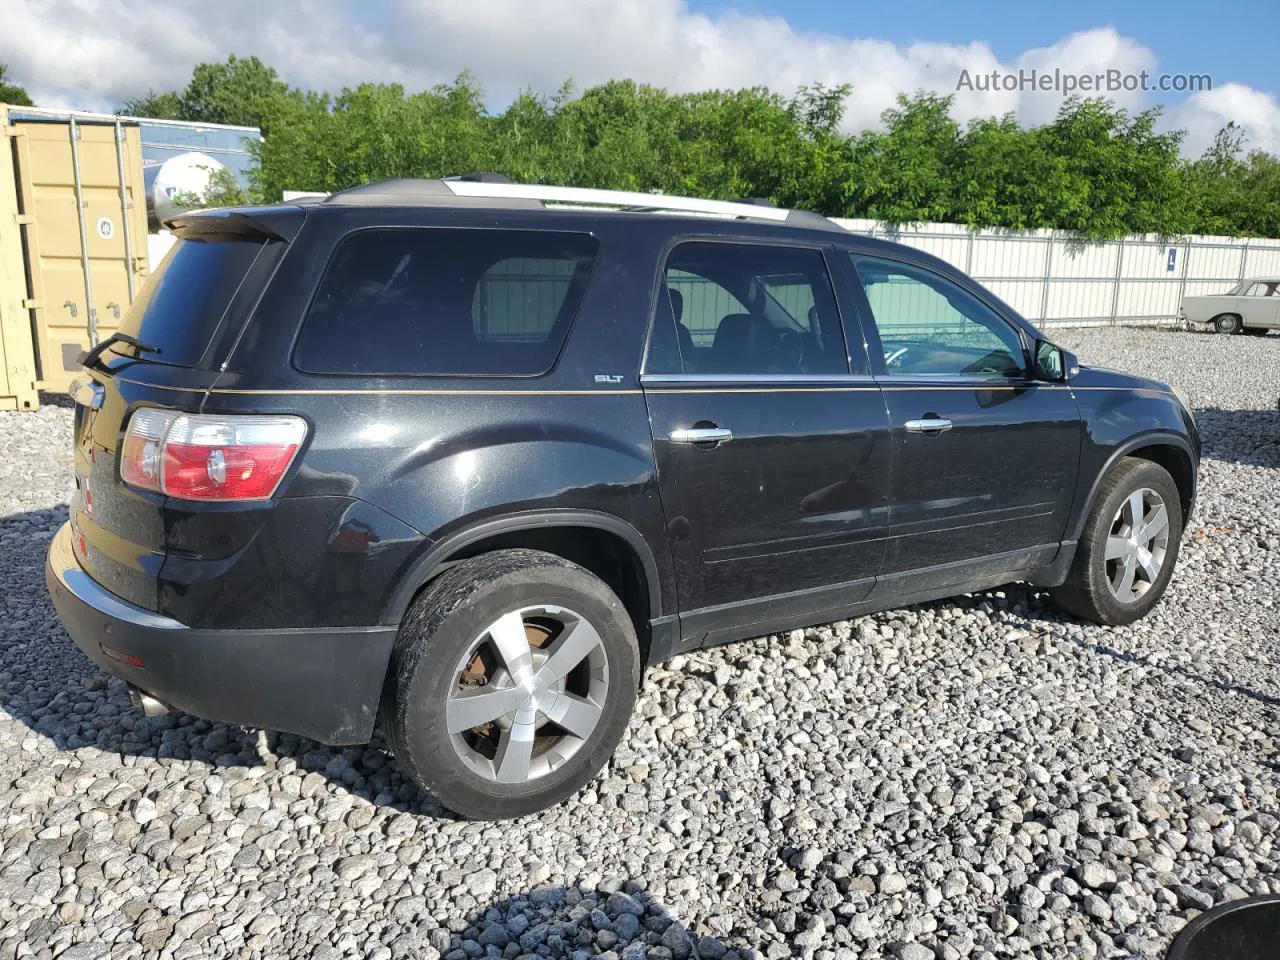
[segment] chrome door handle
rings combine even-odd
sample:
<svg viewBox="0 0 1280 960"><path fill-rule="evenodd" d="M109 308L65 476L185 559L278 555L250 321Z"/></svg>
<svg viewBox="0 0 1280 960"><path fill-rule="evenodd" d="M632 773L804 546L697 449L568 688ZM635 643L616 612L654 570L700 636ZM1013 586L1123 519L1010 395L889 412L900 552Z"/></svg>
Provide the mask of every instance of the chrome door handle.
<svg viewBox="0 0 1280 960"><path fill-rule="evenodd" d="M671 431L669 435L669 440L674 443L696 444L701 443L719 443L726 442L732 439L733 435L731 429L718 427L694 427L690 428L681 428Z"/></svg>
<svg viewBox="0 0 1280 960"><path fill-rule="evenodd" d="M905 430L912 433L940 433L952 429L952 420L939 418L920 419L905 421Z"/></svg>

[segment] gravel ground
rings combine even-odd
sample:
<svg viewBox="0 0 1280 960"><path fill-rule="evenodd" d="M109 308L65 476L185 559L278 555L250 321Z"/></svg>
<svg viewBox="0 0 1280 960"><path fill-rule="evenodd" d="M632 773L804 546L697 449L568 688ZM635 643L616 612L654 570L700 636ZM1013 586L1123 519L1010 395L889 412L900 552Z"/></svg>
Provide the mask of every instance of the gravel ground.
<svg viewBox="0 0 1280 960"><path fill-rule="evenodd" d="M1275 730L1280 693L1280 412L1280 340L1133 331L1074 331L1060 336L1085 359L1167 378L1192 398L1206 439L1201 495L1170 594L1148 619L1127 629L1088 628L1059 616L1026 589L989 593L706 651L652 671L625 743L595 785L563 806L512 824L458 823L402 779L381 746L340 750L180 716L148 720L73 647L55 620L42 583L42 557L68 498L69 410L0 417L0 957L444 957L506 956L898 958L1160 956L1187 919L1216 902L1280 890Z"/></svg>

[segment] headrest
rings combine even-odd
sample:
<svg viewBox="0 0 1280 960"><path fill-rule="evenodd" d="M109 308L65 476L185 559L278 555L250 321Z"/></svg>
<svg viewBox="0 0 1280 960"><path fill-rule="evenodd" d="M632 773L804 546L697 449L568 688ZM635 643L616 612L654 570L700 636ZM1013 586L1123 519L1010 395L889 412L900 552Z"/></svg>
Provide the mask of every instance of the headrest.
<svg viewBox="0 0 1280 960"><path fill-rule="evenodd" d="M680 323L682 319L683 309L683 296L679 291L668 288L668 293L674 317L676 323Z"/></svg>

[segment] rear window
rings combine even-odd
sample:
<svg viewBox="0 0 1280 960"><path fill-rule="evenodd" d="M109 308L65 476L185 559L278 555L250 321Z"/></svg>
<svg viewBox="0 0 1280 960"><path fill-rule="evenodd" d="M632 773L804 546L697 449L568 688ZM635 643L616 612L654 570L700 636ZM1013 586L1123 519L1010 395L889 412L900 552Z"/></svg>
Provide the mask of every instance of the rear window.
<svg viewBox="0 0 1280 960"><path fill-rule="evenodd" d="M146 284L120 324L119 330L160 349L158 353L141 353L143 359L190 367L198 362L208 346L229 304L264 245L262 240L190 238L177 241ZM131 356L133 348L124 348Z"/></svg>
<svg viewBox="0 0 1280 960"><path fill-rule="evenodd" d="M532 376L547 372L555 363L583 295L598 245L590 235L532 231L436 229L368 229L348 235L335 251L304 322L294 356L295 365L306 372L378 375L491 375Z"/></svg>

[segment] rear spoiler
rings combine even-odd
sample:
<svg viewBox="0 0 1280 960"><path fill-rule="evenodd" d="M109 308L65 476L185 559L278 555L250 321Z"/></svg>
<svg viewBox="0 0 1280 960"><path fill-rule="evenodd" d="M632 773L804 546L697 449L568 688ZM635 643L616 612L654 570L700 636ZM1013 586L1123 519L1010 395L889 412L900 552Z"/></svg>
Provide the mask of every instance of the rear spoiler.
<svg viewBox="0 0 1280 960"><path fill-rule="evenodd" d="M300 207L291 204L271 207L219 209L186 213L165 221L164 226L180 239L254 239L269 242L288 242L295 236L307 213Z"/></svg>

